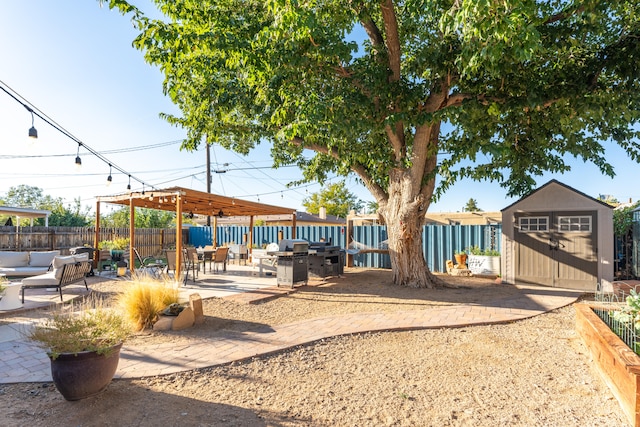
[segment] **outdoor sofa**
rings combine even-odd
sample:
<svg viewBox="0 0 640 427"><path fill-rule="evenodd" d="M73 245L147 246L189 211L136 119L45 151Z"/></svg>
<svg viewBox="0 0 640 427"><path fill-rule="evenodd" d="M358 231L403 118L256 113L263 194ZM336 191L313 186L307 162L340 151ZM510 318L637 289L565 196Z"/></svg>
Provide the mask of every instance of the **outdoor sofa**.
<svg viewBox="0 0 640 427"><path fill-rule="evenodd" d="M49 288L59 291L61 301L63 300L62 291L63 287L77 282L83 279L86 290L88 290L86 277L92 270L92 263L90 262L88 253L80 253L75 255L63 256L55 256L51 264L52 269L42 274L22 279L22 301L24 304L24 293L26 289Z"/></svg>
<svg viewBox="0 0 640 427"><path fill-rule="evenodd" d="M49 269L55 257L60 255L60 251L56 250L52 251L33 251L27 252L5 251L0 251L0 274L11 277L23 277L39 275L46 273Z"/></svg>

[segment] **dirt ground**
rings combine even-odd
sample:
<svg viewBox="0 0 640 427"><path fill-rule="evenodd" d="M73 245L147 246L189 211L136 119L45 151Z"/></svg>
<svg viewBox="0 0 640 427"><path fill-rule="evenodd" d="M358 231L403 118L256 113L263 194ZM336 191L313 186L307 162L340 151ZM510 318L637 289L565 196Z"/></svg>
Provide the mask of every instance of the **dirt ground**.
<svg viewBox="0 0 640 427"><path fill-rule="evenodd" d="M76 402L66 402L51 383L36 383L0 385L0 426L501 426L628 426L626 419L616 400L594 368L585 347L574 330L574 310L571 306L515 323L448 329L377 333L330 338L275 354L217 367L133 380L114 380L101 395ZM215 339L231 331L250 331L260 327L349 312L429 309L441 305L480 304L518 292L512 285L497 285L490 279L445 277L447 281L460 287L431 290L408 289L392 286L390 272L377 270L349 270L342 278L330 279L323 285L300 287L297 292L254 306L217 298L204 301L205 323L181 332L142 332L126 343L129 348L170 340L178 343L205 336ZM123 283L105 282L94 285L94 290L109 296Z"/></svg>

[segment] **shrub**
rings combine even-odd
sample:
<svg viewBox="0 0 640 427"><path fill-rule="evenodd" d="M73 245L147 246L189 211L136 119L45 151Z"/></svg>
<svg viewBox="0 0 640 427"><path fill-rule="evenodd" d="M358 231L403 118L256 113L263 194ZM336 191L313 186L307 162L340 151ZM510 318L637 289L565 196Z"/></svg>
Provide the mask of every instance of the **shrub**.
<svg viewBox="0 0 640 427"><path fill-rule="evenodd" d="M167 277L160 280L144 275L139 275L133 274L133 282L123 293L118 296L117 303L128 320L133 324L135 329L139 331L147 328L151 328L157 320L160 313L168 306L173 303L177 303L179 299L179 292L174 283Z"/></svg>
<svg viewBox="0 0 640 427"><path fill-rule="evenodd" d="M37 324L27 333L27 337L46 349L53 359L64 353L76 354L85 351L94 351L100 354L108 354L112 347L124 341L132 333L132 327L121 313L114 309L104 306L102 301L95 298L89 298L81 303L72 305L52 312L51 316L41 323Z"/></svg>
<svg viewBox="0 0 640 427"><path fill-rule="evenodd" d="M500 252L496 250L492 249L488 249L482 250L477 246L473 246L469 248L469 252L473 255L482 256L500 256Z"/></svg>

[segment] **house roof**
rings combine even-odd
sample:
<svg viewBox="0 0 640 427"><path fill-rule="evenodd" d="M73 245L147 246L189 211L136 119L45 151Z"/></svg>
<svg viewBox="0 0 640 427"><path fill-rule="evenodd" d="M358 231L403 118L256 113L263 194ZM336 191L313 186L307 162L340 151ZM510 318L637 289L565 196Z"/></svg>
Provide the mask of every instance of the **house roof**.
<svg viewBox="0 0 640 427"><path fill-rule="evenodd" d="M518 204L523 200L544 189L554 184L558 185L576 193L590 200L612 209L612 206L600 200L594 198L586 194L555 179L553 179L548 182L540 187L530 192L526 195L517 200L501 210L503 212Z"/></svg>
<svg viewBox="0 0 640 427"><path fill-rule="evenodd" d="M96 201L130 206L130 204L136 207L172 211L176 211L178 200L182 202L181 212L221 217L236 216L279 215L291 215L295 213L295 209L270 205L248 201L232 197L223 196L180 187L172 187L164 189L144 192L133 192L112 196L98 196Z"/></svg>

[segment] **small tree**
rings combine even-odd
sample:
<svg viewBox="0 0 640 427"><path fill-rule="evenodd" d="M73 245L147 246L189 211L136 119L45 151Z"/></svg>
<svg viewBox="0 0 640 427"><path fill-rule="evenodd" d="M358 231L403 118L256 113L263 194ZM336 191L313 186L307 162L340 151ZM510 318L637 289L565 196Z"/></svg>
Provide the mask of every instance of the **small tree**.
<svg viewBox="0 0 640 427"><path fill-rule="evenodd" d="M482 208L481 210L477 205L477 201L475 199L471 198L470 198L467 203L463 209L464 211L469 212L482 212Z"/></svg>
<svg viewBox="0 0 640 427"><path fill-rule="evenodd" d="M321 207L325 207L327 214L343 218L346 218L350 210L360 210L362 206L362 202L346 188L344 181L332 184L313 194L303 200L302 204L309 213L318 214Z"/></svg>

